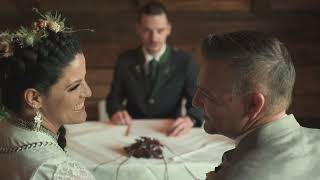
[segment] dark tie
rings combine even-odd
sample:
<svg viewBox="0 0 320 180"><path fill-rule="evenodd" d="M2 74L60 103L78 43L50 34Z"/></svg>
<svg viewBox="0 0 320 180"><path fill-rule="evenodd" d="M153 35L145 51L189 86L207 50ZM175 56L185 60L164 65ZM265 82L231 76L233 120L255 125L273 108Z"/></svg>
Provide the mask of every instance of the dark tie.
<svg viewBox="0 0 320 180"><path fill-rule="evenodd" d="M156 80L157 74L157 70L158 62L154 59L152 59L148 64L148 69L149 73L148 74L151 85L154 86Z"/></svg>

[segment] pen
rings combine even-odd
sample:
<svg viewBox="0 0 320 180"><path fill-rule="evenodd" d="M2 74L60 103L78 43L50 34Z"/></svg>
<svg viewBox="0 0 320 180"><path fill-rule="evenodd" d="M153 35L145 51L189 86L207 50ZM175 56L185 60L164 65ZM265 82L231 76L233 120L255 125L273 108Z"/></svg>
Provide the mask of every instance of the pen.
<svg viewBox="0 0 320 180"><path fill-rule="evenodd" d="M128 125L126 131L125 136L129 136L131 130L131 126L133 125Z"/></svg>

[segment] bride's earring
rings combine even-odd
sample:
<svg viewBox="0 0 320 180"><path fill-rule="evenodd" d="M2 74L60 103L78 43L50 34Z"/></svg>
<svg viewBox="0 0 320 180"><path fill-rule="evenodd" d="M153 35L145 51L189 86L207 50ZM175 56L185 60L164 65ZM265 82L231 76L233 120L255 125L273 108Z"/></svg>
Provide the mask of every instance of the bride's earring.
<svg viewBox="0 0 320 180"><path fill-rule="evenodd" d="M38 109L36 112L36 116L34 117L35 123L35 130L38 131L39 131L41 124L43 120L43 118L41 113Z"/></svg>

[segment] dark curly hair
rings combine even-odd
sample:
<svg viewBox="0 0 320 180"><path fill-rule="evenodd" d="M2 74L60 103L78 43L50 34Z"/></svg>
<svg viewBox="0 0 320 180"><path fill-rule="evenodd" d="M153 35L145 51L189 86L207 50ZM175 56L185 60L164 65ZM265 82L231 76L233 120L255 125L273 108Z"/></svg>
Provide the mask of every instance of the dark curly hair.
<svg viewBox="0 0 320 180"><path fill-rule="evenodd" d="M52 86L59 80L65 67L67 67L73 60L76 54L82 53L78 39L73 36L72 33L66 33L60 32L58 33L50 32L48 37L42 39L33 46L22 48L16 47L13 56L0 60L0 74L1 100L3 105L12 111L19 114L21 112L22 102L22 96L25 90L29 88L33 88L43 94L47 94ZM61 127L58 133L60 137L58 143L63 149L66 145L66 141L64 137L65 133L65 129Z"/></svg>

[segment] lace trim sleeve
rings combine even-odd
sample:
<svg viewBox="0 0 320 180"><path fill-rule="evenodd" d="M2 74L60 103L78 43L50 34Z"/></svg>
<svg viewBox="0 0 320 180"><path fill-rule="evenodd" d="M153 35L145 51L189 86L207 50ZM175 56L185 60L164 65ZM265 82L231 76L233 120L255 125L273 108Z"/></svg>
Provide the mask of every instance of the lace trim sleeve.
<svg viewBox="0 0 320 180"><path fill-rule="evenodd" d="M91 173L81 165L77 162L72 160L67 160L59 165L57 168L56 172L54 173L53 178L55 180L93 180L95 179Z"/></svg>
<svg viewBox="0 0 320 180"><path fill-rule="evenodd" d="M31 179L34 180L95 180L95 179L92 174L79 163L67 157L63 157L59 158L59 157L46 162L39 167L33 175Z"/></svg>

